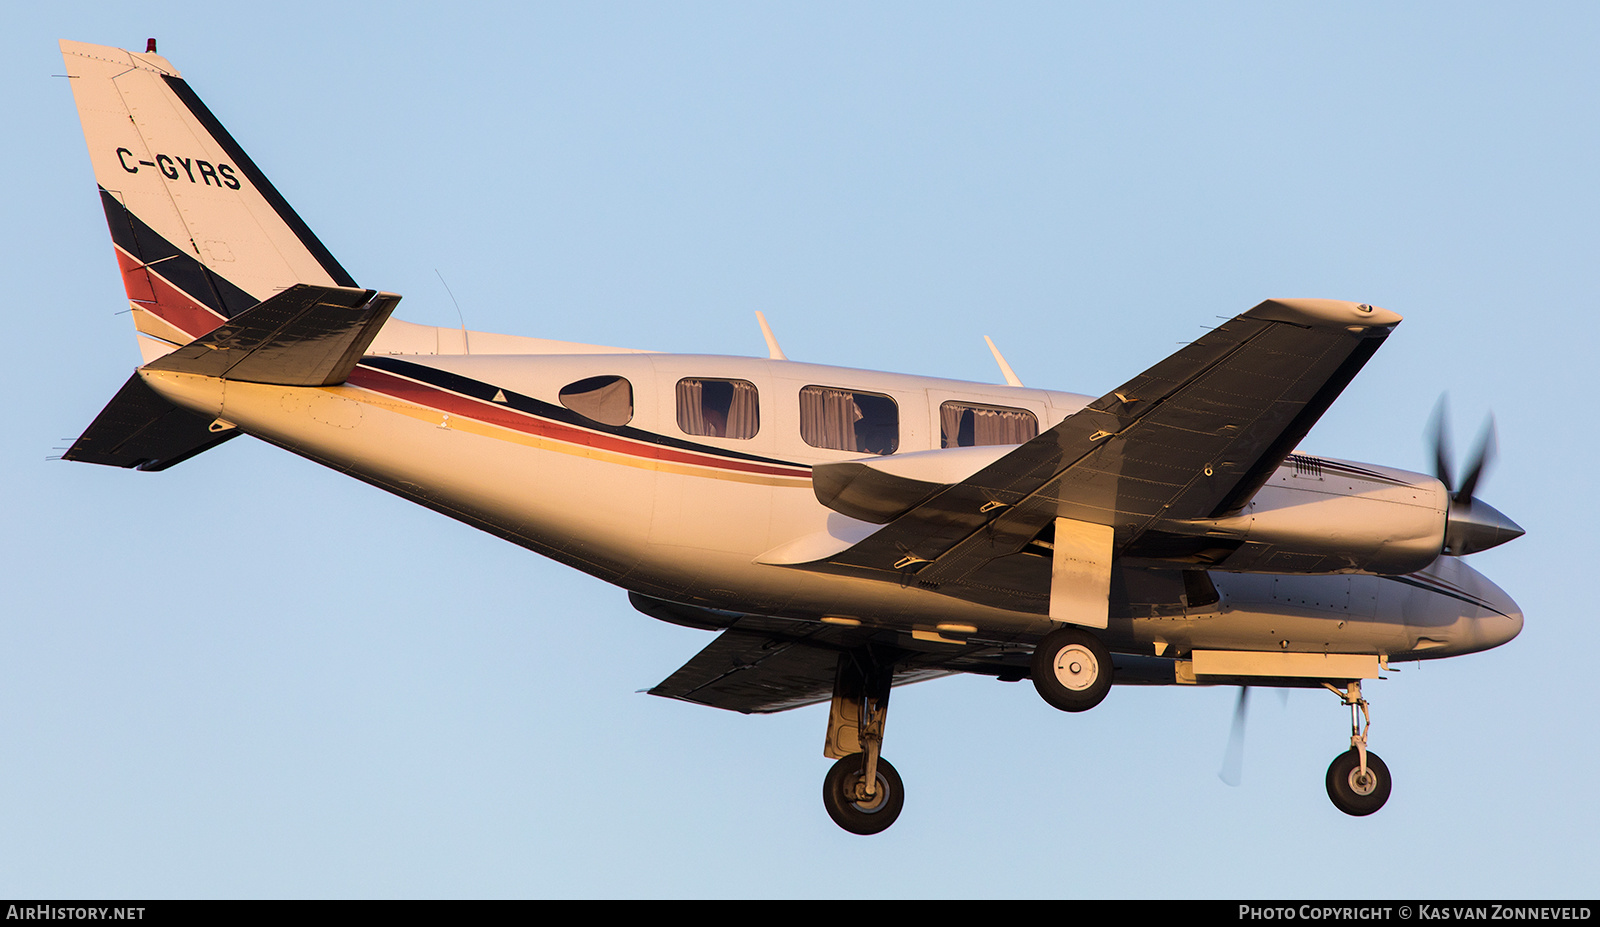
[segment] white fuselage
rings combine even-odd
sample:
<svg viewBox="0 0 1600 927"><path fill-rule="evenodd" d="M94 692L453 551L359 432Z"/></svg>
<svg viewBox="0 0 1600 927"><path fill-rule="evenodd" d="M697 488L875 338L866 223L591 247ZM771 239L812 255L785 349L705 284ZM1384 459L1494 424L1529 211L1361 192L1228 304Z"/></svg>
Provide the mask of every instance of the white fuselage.
<svg viewBox="0 0 1600 927"><path fill-rule="evenodd" d="M826 556L876 529L825 507L811 490L810 466L864 457L860 451L815 447L803 439L799 395L806 386L859 391L890 397L898 413L898 454L938 449L946 439L940 406L949 401L1029 412L1045 430L1086 404L1090 396L745 357L621 353L550 342L551 354L435 354L417 338L380 340L347 384L325 388L281 387L146 370L145 381L172 401L635 592L706 607L815 620L840 618L910 633L953 622L978 628L974 640L1033 641L1052 626L1049 616L976 604L911 586L793 568L809 547ZM1396 511L1397 526L1378 534L1394 538L1406 557L1431 544L1426 569L1407 575L1212 572L1220 601L1143 616L1114 616L1103 635L1114 651L1179 653L1197 649L1379 654L1393 658L1439 657L1494 647L1518 633L1523 618L1510 598L1455 557L1436 557L1438 543L1416 538L1444 520L1437 480L1382 468L1348 468L1335 483L1287 463L1240 518L1193 528L1216 537L1268 537L1288 509L1314 511L1321 498L1366 498L1362 519ZM676 385L686 378L745 382L755 388L758 418L748 438L685 432ZM632 389L631 411L624 430L587 422L561 405L562 388L595 377L624 377ZM1257 543L1254 560L1270 565L1272 548ZM1312 533L1338 532L1341 527L1313 520Z"/></svg>

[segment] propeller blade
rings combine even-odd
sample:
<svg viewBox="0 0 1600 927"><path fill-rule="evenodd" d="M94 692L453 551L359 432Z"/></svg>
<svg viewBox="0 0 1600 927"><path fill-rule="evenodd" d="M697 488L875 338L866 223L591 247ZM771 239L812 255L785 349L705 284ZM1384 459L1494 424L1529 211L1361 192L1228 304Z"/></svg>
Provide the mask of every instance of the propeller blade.
<svg viewBox="0 0 1600 927"><path fill-rule="evenodd" d="M1228 743L1222 767L1219 771L1219 778L1230 787L1237 787L1242 780L1242 768L1245 726L1248 710L1249 686L1241 686L1235 709Z"/></svg>
<svg viewBox="0 0 1600 927"><path fill-rule="evenodd" d="M1441 394L1431 418L1430 430L1435 460L1435 475L1453 495L1455 488L1449 454L1450 441L1448 421L1447 398L1445 394Z"/></svg>
<svg viewBox="0 0 1600 927"><path fill-rule="evenodd" d="M1485 470L1494 457L1497 450L1496 429L1492 413L1488 418L1480 438L1475 458L1460 488L1456 494L1457 498L1470 507L1476 487Z"/></svg>

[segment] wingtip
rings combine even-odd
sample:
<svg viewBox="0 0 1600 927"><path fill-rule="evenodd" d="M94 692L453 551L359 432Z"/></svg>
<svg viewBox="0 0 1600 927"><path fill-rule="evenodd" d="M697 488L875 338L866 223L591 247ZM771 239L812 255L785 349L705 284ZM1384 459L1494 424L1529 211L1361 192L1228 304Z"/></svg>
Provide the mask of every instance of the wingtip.
<svg viewBox="0 0 1600 927"><path fill-rule="evenodd" d="M1398 313L1368 304L1341 300L1306 298L1281 298L1266 300L1246 313L1247 317L1322 327L1334 326L1354 329L1389 328L1403 320Z"/></svg>

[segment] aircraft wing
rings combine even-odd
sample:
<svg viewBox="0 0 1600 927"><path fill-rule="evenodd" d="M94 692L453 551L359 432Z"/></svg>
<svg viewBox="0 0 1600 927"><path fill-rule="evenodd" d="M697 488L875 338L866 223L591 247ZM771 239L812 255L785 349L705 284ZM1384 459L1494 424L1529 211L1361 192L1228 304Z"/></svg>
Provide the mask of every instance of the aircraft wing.
<svg viewBox="0 0 1600 927"><path fill-rule="evenodd" d="M1059 517L1113 529L1115 556L1137 554L1141 540L1158 538L1162 522L1222 517L1242 509L1382 343L1401 317L1384 309L1331 300L1269 300L1228 321L965 480L945 486L885 522L884 526L847 550L803 567L908 580L950 595L1014 607L1048 593L1049 572L996 562L1022 551ZM1044 578L1044 591L1034 580L1021 589L1007 580L1022 575Z"/></svg>
<svg viewBox="0 0 1600 927"><path fill-rule="evenodd" d="M702 651L648 693L745 713L773 713L831 700L841 653L872 643L875 632L774 617L741 615ZM891 639L876 645L895 650L893 685L898 686L957 673L977 671L997 676L1009 671L1016 679L1026 674L1026 653L1005 654L996 647L933 645L929 651L911 651L896 647Z"/></svg>

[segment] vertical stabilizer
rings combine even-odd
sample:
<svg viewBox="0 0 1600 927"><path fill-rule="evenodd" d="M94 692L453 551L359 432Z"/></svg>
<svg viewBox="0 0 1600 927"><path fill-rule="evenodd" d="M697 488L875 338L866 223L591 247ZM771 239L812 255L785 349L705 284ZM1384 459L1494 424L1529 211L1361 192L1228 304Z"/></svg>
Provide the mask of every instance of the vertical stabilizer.
<svg viewBox="0 0 1600 927"><path fill-rule="evenodd" d="M111 234L146 362L215 329L224 320L297 284L355 287L355 283L166 60L157 55L62 40L61 45Z"/></svg>

